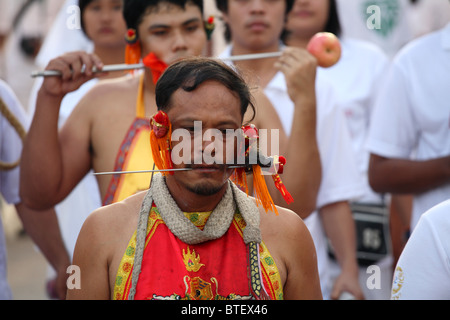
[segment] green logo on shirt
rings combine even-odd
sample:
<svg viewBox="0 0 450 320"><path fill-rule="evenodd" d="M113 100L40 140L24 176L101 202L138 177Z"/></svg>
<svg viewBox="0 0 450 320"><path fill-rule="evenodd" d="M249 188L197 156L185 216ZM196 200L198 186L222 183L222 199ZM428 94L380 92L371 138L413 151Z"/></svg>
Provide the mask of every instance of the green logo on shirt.
<svg viewBox="0 0 450 320"><path fill-rule="evenodd" d="M398 0L369 0L363 3L363 16L366 22L368 28L375 31L378 35L384 38L388 37L392 32L398 24L400 12L400 5Z"/></svg>

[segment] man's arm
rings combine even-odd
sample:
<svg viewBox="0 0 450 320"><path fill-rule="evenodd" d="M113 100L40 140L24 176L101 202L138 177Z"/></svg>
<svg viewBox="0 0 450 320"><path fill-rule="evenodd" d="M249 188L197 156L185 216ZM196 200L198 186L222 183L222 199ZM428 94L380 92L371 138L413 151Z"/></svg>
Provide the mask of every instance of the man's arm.
<svg viewBox="0 0 450 320"><path fill-rule="evenodd" d="M317 64L317 60L305 50L296 48L286 48L276 66L285 76L289 95L295 106L292 129L282 155L286 158L288 162L281 177L284 184L293 197L295 201L288 207L299 215L303 219L309 216L316 208L316 203L322 175L322 171L319 150L317 142L316 131L317 120L316 115L316 95L315 84ZM268 182L276 205L288 206L277 190L273 186L273 182Z"/></svg>
<svg viewBox="0 0 450 320"><path fill-rule="evenodd" d="M67 269L70 264L70 258L63 241L57 219L56 212L52 209L45 211L37 212L26 207L23 203L16 204L16 209L25 230L55 270L57 275L56 282L56 289L59 299L65 299L66 293L66 289Z"/></svg>
<svg viewBox="0 0 450 320"><path fill-rule="evenodd" d="M80 52L73 52L65 55L51 61L46 69L61 71L62 77L49 77L45 79L38 94L36 111L28 134L24 144L21 166L21 183L20 194L25 204L31 208L40 209L46 209L50 208L65 198L76 184L89 170L91 161L89 149L90 129L87 121L78 121L78 126L68 133L62 136L58 135L58 124L59 108L63 98L67 93L77 90L80 86L94 77L91 70L94 65L98 68L102 69L102 64L96 56ZM86 69L86 73L82 73L82 69Z"/></svg>
<svg viewBox="0 0 450 320"><path fill-rule="evenodd" d="M324 227L325 232L331 243L335 252L337 260L341 268L341 272L334 285L331 295L331 299L338 299L343 292L349 292L358 299L363 299L364 296L359 284L359 277L358 279L359 270L356 255L356 235L355 226L350 207L347 201L343 201L327 205L319 209L319 213Z"/></svg>
<svg viewBox="0 0 450 320"><path fill-rule="evenodd" d="M104 227L104 221L99 213L100 209L88 216L80 232L74 252L73 265L78 267L80 271L80 288L69 288L67 291L67 300L107 300L111 299L108 268L108 248L111 241L105 238Z"/></svg>
<svg viewBox="0 0 450 320"><path fill-rule="evenodd" d="M444 184L450 183L450 156L424 161L416 161L400 159L393 159L382 157L371 153L369 168L369 181L371 186L376 192L383 193L421 193L438 187Z"/></svg>

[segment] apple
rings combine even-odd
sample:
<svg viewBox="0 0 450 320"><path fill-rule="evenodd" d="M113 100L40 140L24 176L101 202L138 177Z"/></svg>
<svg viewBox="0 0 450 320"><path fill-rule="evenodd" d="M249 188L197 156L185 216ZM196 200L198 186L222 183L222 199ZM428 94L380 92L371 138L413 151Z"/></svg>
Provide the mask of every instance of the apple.
<svg viewBox="0 0 450 320"><path fill-rule="evenodd" d="M332 66L338 62L341 56L341 47L339 39L332 33L328 32L319 32L312 37L309 42L307 46L307 50L318 60L318 65L322 67L327 68Z"/></svg>

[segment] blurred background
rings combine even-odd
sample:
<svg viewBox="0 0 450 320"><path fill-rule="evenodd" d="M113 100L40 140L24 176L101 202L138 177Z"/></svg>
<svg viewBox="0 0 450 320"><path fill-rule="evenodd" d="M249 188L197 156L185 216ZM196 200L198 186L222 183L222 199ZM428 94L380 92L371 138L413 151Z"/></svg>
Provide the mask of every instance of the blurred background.
<svg viewBox="0 0 450 320"><path fill-rule="evenodd" d="M22 226L13 206L7 205L2 199L1 208L1 218L4 223L8 257L8 279L12 292L14 300L44 300L48 299L45 289L46 281L47 263L42 254L37 250L32 241L23 231Z"/></svg>
<svg viewBox="0 0 450 320"><path fill-rule="evenodd" d="M31 115L34 110L32 94L37 90L37 83L30 76L31 72L45 67L49 60L67 51L78 50L89 50L90 44L80 29L67 27L68 20L73 23L73 6L78 4L78 0L0 0L0 78L9 84L18 97L25 110ZM381 47L389 57L393 57L400 48L413 39L443 27L450 21L450 9L449 0L338 0L338 6L344 35L371 41ZM0 197L0 213L5 232L8 254L8 279L15 300L35 300L48 299L45 288L49 264L24 232L13 206L9 206ZM213 0L205 0L205 19L210 15L216 16L217 27L208 48L208 55L216 56L224 49L223 28ZM372 13L366 11L372 4L380 7L383 26L390 26L379 30L371 30L366 24Z"/></svg>

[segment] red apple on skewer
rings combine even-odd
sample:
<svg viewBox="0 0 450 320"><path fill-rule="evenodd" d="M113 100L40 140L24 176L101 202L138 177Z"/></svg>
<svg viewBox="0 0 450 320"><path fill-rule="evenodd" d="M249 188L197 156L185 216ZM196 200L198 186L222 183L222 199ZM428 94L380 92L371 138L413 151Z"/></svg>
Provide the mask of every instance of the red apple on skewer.
<svg viewBox="0 0 450 320"><path fill-rule="evenodd" d="M341 56L341 46L339 40L333 33L327 32L320 32L313 36L309 42L307 46L307 50L318 60L318 65L322 67L327 68L332 66L338 62Z"/></svg>

